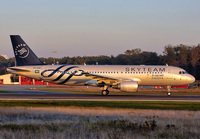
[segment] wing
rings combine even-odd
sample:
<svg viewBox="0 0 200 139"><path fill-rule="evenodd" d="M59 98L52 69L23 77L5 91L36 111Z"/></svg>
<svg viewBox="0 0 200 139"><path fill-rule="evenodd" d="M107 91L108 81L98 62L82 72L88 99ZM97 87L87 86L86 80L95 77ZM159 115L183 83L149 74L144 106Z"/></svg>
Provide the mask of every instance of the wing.
<svg viewBox="0 0 200 139"><path fill-rule="evenodd" d="M91 78L93 82L94 81L97 81L98 84L102 84L113 85L117 84L122 81L130 81L130 79L115 78L113 77L100 75L88 73L89 72L84 72L81 74L83 74L87 77Z"/></svg>

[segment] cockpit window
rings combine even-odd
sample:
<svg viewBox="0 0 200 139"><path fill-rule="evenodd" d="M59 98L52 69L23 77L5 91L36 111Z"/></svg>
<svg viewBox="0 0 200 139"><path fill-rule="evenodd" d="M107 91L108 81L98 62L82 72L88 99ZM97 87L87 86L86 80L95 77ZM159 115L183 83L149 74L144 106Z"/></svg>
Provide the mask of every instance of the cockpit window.
<svg viewBox="0 0 200 139"><path fill-rule="evenodd" d="M179 74L189 74L185 71L179 71Z"/></svg>

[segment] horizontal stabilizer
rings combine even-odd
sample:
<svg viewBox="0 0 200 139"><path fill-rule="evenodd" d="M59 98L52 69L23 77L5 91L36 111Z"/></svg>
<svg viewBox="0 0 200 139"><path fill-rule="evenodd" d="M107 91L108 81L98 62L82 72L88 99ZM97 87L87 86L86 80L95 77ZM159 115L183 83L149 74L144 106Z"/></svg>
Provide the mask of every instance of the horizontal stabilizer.
<svg viewBox="0 0 200 139"><path fill-rule="evenodd" d="M6 70L9 72L30 72L30 70L19 68L13 67L11 67Z"/></svg>

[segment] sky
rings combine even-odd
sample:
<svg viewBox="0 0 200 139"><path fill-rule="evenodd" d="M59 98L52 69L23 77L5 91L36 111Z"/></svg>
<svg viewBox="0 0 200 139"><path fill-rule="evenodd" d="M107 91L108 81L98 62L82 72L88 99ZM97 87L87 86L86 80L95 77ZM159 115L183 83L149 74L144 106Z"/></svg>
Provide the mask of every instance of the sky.
<svg viewBox="0 0 200 139"><path fill-rule="evenodd" d="M116 56L125 52L126 50L139 48L143 51L157 52L158 54L162 54L164 47L169 44L176 45L182 44L191 45L197 45L200 41L200 0L0 0L0 54L10 57L14 57L9 35L20 35L33 51L40 57L53 57L53 51L56 51L56 57L75 56L87 56L112 55Z"/></svg>

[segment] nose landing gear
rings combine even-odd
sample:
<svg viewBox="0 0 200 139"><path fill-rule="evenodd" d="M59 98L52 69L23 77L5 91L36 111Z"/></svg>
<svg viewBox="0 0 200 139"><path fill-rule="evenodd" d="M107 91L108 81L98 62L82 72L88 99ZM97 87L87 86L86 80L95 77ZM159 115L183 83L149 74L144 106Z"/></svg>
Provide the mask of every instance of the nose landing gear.
<svg viewBox="0 0 200 139"><path fill-rule="evenodd" d="M170 88L172 87L168 86L167 87L167 95L170 96L171 96L171 89Z"/></svg>

